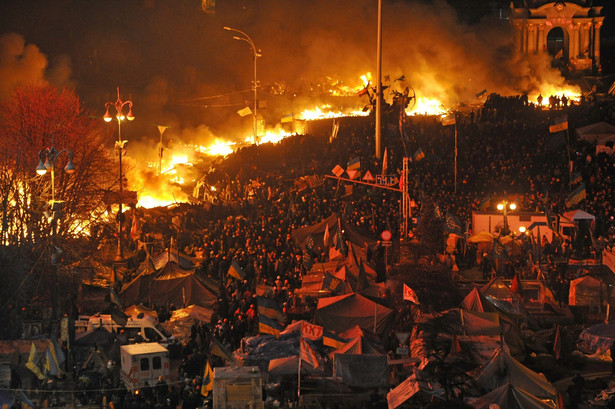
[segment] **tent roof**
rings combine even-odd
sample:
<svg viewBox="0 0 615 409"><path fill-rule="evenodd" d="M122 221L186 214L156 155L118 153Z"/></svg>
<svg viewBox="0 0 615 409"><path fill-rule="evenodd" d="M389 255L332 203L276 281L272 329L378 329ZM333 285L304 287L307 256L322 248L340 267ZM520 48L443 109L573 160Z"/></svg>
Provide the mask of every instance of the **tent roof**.
<svg viewBox="0 0 615 409"><path fill-rule="evenodd" d="M507 383L483 396L474 400L470 404L476 409L490 409L492 404L497 404L499 408L504 409L555 409L557 404L552 400L542 400L534 396L521 388L509 383Z"/></svg>
<svg viewBox="0 0 615 409"><path fill-rule="evenodd" d="M496 389L509 383L537 397L547 399L555 399L556 395L556 388L548 381L544 375L533 371L522 364L511 356L507 346L497 348L490 360L481 368L477 381L488 390Z"/></svg>
<svg viewBox="0 0 615 409"><path fill-rule="evenodd" d="M615 140L615 125L612 125L606 122L599 122L582 127L576 129L577 134L579 138L590 142L595 142L598 144L604 144L608 140Z"/></svg>
<svg viewBox="0 0 615 409"><path fill-rule="evenodd" d="M570 220L574 221L577 220L595 220L595 216L588 213L584 211L579 209L580 210L569 211L571 212L566 212L562 215Z"/></svg>
<svg viewBox="0 0 615 409"><path fill-rule="evenodd" d="M492 279L480 289L480 294L485 295L489 295L495 298L512 298L513 294L505 283L501 277L497 276Z"/></svg>
<svg viewBox="0 0 615 409"><path fill-rule="evenodd" d="M468 242L475 243L485 242L490 243L493 241L494 235L486 231L482 231L475 234L473 234L468 240Z"/></svg>
<svg viewBox="0 0 615 409"><path fill-rule="evenodd" d="M474 287L470 293L466 296L460 305L461 308L472 311L476 311L483 312L488 311L492 312L496 311L495 307L489 302L485 296L480 294L477 287Z"/></svg>
<svg viewBox="0 0 615 409"><path fill-rule="evenodd" d="M394 310L379 304L357 293L352 293L339 296L319 298L316 314L316 322L321 325L330 330L339 333L357 325L366 328L373 328L376 321L376 332L381 333L385 330L389 321L393 316Z"/></svg>

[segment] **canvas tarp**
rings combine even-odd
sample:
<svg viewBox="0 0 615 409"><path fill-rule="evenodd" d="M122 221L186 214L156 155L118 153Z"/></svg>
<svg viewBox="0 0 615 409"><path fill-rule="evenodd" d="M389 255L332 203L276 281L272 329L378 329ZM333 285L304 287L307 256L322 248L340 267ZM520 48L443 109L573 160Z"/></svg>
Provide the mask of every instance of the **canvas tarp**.
<svg viewBox="0 0 615 409"><path fill-rule="evenodd" d="M380 305L361 295L356 293L351 293L338 296L321 298L319 299L315 318L316 323L334 332L339 333L357 325L363 328L375 328L377 334L383 334L387 330L390 323L394 317L394 310L382 305Z"/></svg>
<svg viewBox="0 0 615 409"><path fill-rule="evenodd" d="M493 404L497 404L499 409L556 409L557 406L554 400L549 399L545 400L537 398L523 389L509 383L507 383L481 397L470 402L470 405L477 409L491 409Z"/></svg>
<svg viewBox="0 0 615 409"><path fill-rule="evenodd" d="M480 294L477 287L474 287L468 294L464 299L460 305L460 307L466 310L481 312L493 312L497 309L490 303L486 297Z"/></svg>
<svg viewBox="0 0 615 409"><path fill-rule="evenodd" d="M378 245L377 240L371 237L366 232L362 232L354 226L341 220L338 221L339 217L336 213L332 213L329 217L315 224L298 228L292 231L293 238L299 245L303 247L308 237L311 235L315 243L323 244L326 226L328 226L331 243L333 245L333 238L337 232L339 226L341 226L345 237L349 242L360 248L367 246L370 250L375 250Z"/></svg>
<svg viewBox="0 0 615 409"><path fill-rule="evenodd" d="M595 220L595 216L588 213L582 210L578 209L573 211L567 212L564 213L563 216L572 221L587 220L593 221Z"/></svg>
<svg viewBox="0 0 615 409"><path fill-rule="evenodd" d="M542 399L556 399L556 388L548 381L544 375L535 372L525 366L511 356L508 349L505 345L496 350L490 360L480 368L477 380L478 383L488 390L494 390L509 383L518 388L522 389L532 395Z"/></svg>
<svg viewBox="0 0 615 409"><path fill-rule="evenodd" d="M210 307L218 300L218 294L207 287L196 277L194 269L186 270L178 266L174 261L165 264L161 269L151 273L143 272L130 282L124 285L119 295L123 305L137 304L142 303L147 304L166 305L173 304L179 307L195 304L205 307Z"/></svg>
<svg viewBox="0 0 615 409"><path fill-rule="evenodd" d="M582 127L576 129L576 133L580 139L599 145L605 145L609 141L615 142L615 125L610 124L606 122L599 122Z"/></svg>
<svg viewBox="0 0 615 409"><path fill-rule="evenodd" d="M608 353L613 342L615 342L615 323L604 323L596 324L584 329L579 336L579 346L584 350L593 354L602 355Z"/></svg>
<svg viewBox="0 0 615 409"><path fill-rule="evenodd" d="M597 279L589 275L575 279L570 282L569 297L569 305L574 306L601 306L606 298L606 284Z"/></svg>
<svg viewBox="0 0 615 409"><path fill-rule="evenodd" d="M375 355L369 354L336 354L334 358L333 367L333 376L340 377L345 384L351 387L389 387L389 372L387 356L379 354Z"/></svg>
<svg viewBox="0 0 615 409"><path fill-rule="evenodd" d="M504 299L511 299L515 296L507 285L506 285L501 277L497 276L492 279L481 288L480 291L481 295L487 296L491 296L495 298Z"/></svg>

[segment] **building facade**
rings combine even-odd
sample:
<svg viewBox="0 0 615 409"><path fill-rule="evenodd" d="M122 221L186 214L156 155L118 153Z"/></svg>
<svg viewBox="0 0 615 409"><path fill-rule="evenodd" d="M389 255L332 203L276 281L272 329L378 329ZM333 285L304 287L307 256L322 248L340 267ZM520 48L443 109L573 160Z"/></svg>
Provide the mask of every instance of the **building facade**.
<svg viewBox="0 0 615 409"><path fill-rule="evenodd" d="M523 6L518 7L511 3L511 21L516 29L516 40L515 45L520 52L528 55L545 53L550 55L556 65L564 66L573 71L593 71L600 72L600 31L604 19L602 6L593 6L591 1L568 1L562 2L526 1Z"/></svg>

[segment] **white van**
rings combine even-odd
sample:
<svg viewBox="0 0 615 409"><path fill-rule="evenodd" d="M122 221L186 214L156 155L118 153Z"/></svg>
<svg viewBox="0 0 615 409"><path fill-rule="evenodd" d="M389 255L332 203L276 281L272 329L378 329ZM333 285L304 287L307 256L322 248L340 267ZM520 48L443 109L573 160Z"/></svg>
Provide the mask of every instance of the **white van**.
<svg viewBox="0 0 615 409"><path fill-rule="evenodd" d="M114 331L120 335L125 337L127 342L158 342L162 344L169 344L171 342L171 335L161 326L156 318L149 316L145 316L142 318L132 317L128 317L127 321L125 325L120 325L114 322L110 314L99 314L94 316L89 317L87 325L87 330L91 330L99 328L103 328L110 332Z"/></svg>
<svg viewBox="0 0 615 409"><path fill-rule="evenodd" d="M160 376L165 382L169 382L170 372L170 362L168 349L159 344L155 343L146 343L123 345L120 347L121 355L121 371L122 379L126 387L133 393L138 389L148 385L153 387L157 382Z"/></svg>

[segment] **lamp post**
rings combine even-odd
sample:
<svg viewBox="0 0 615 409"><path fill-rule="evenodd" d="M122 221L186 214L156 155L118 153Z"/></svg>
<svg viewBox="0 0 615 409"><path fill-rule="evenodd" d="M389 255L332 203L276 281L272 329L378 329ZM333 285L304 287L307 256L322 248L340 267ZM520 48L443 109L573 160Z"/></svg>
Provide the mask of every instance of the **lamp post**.
<svg viewBox="0 0 615 409"><path fill-rule="evenodd" d="M132 112L133 101L122 101L120 97L119 87L117 87L117 100L114 102L106 102L105 104L106 112L103 118L106 122L110 122L113 118L109 111L112 106L116 112L115 117L118 124L118 139L115 144L115 149L119 158L119 184L118 203L119 205L117 218L118 226L118 241L117 254L115 260L117 262L124 262L123 243L123 235L122 231L123 219L122 207L123 201L123 182L122 157L124 154L126 140L122 140L121 131L121 123L125 120L131 121L135 119ZM125 106L128 106L129 111L127 115L124 115L123 110Z"/></svg>
<svg viewBox="0 0 615 409"><path fill-rule="evenodd" d="M254 99L253 120L253 139L256 144L258 139L257 130L257 109L258 105L257 98L257 92L258 86L256 66L257 66L257 58L262 56L261 52L256 47L252 39L245 33L243 31L225 26L224 30L236 32L242 35L243 37L238 36L234 36L233 39L246 42L250 45L253 56L253 87Z"/></svg>
<svg viewBox="0 0 615 409"><path fill-rule="evenodd" d="M61 214L64 205L64 201L56 201L55 196L55 165L58 158L64 152L68 152L68 160L64 170L69 175L75 172L75 167L72 161L73 152L68 149L58 151L55 147L52 138L52 146L49 148L44 148L39 151L39 156L40 162L36 169L37 174L43 175L50 171L51 177L51 200L49 201L51 220L51 253L52 275L52 286L51 293L52 315L51 320L54 325L58 319L57 310L57 293L58 289L57 276L57 254L55 242L55 237L57 233L57 221Z"/></svg>
<svg viewBox="0 0 615 409"><path fill-rule="evenodd" d="M507 218L509 211L513 211L516 209L516 205L514 202L502 201L504 202L497 204L497 208L503 215L503 221L504 225L501 234L506 236L510 234L510 231Z"/></svg>

